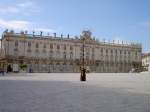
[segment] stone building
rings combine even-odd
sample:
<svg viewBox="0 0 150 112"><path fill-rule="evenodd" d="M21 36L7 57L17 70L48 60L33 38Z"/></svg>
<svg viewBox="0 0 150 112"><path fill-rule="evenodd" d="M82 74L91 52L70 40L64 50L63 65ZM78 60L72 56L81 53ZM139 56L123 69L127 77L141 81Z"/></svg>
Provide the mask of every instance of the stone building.
<svg viewBox="0 0 150 112"><path fill-rule="evenodd" d="M145 69L146 67L146 70L150 72L150 53L145 53L144 55L143 53L142 60L142 65Z"/></svg>
<svg viewBox="0 0 150 112"><path fill-rule="evenodd" d="M83 31L79 37L70 37L68 34L66 38L65 36L64 38L62 34L59 38L55 32L53 36L43 36L41 31L40 35L30 34L26 33L28 32L15 33L14 31L5 31L2 36L1 53L2 51L0 58L0 66L6 69L7 70L9 65L13 70L13 66L16 65L26 64L27 66L27 71L32 70L32 72L80 72L81 61L83 54L83 49L82 44L83 46L83 39L85 44L84 49L85 53L84 51L85 66L92 72L129 72L132 68L136 68L141 66L142 61L141 56L142 48L141 44L126 44L122 42L121 44L112 42L102 42L95 39L90 31Z"/></svg>

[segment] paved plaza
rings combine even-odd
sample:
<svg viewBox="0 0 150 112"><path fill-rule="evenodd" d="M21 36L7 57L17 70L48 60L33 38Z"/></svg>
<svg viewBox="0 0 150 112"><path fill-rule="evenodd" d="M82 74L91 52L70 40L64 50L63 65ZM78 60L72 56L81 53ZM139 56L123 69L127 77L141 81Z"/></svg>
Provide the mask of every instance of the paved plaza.
<svg viewBox="0 0 150 112"><path fill-rule="evenodd" d="M49 73L37 73L27 74L21 73L23 74L8 74L4 76L0 76L0 112L150 112L150 74L147 73L139 74L132 73L128 74L119 73L115 74L105 74L91 73L87 74L87 82L79 82L80 74L78 73L53 73L47 74Z"/></svg>

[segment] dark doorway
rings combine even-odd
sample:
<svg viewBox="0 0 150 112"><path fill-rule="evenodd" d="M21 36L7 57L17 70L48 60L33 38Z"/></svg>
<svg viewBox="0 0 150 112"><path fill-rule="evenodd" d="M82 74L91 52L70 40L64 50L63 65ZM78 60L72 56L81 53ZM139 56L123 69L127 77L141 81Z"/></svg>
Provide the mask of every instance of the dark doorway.
<svg viewBox="0 0 150 112"><path fill-rule="evenodd" d="M7 72L12 72L12 68L11 65L8 65L7 68Z"/></svg>

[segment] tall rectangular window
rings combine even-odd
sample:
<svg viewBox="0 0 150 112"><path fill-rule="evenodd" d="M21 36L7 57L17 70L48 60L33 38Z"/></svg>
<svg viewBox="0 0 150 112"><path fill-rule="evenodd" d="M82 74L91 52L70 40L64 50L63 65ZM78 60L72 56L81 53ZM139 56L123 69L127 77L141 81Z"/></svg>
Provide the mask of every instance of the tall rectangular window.
<svg viewBox="0 0 150 112"><path fill-rule="evenodd" d="M43 48L46 48L46 44L44 44Z"/></svg>
<svg viewBox="0 0 150 112"><path fill-rule="evenodd" d="M64 50L66 50L66 45L64 45Z"/></svg>
<svg viewBox="0 0 150 112"><path fill-rule="evenodd" d="M66 59L66 52L64 52L64 59Z"/></svg>
<svg viewBox="0 0 150 112"><path fill-rule="evenodd" d="M103 48L101 48L101 53L103 53Z"/></svg>
<svg viewBox="0 0 150 112"><path fill-rule="evenodd" d="M53 44L50 44L50 49L53 49Z"/></svg>
<svg viewBox="0 0 150 112"><path fill-rule="evenodd" d="M57 45L57 49L60 49L60 45Z"/></svg>
<svg viewBox="0 0 150 112"><path fill-rule="evenodd" d="M31 42L28 42L28 47L31 47Z"/></svg>
<svg viewBox="0 0 150 112"><path fill-rule="evenodd" d="M73 50L73 48L74 47L70 46L70 50Z"/></svg>
<svg viewBox="0 0 150 112"><path fill-rule="evenodd" d="M18 41L15 41L15 46L18 47Z"/></svg>
<svg viewBox="0 0 150 112"><path fill-rule="evenodd" d="M71 51L70 53L70 59L74 58L73 57L73 53Z"/></svg>
<svg viewBox="0 0 150 112"><path fill-rule="evenodd" d="M39 44L37 42L36 44L36 48L39 48Z"/></svg>

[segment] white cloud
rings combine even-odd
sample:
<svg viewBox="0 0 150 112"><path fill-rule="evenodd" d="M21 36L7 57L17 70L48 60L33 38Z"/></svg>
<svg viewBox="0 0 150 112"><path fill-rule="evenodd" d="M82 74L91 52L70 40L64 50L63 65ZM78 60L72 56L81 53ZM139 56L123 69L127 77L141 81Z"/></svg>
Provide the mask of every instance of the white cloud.
<svg viewBox="0 0 150 112"><path fill-rule="evenodd" d="M31 24L31 23L27 21L15 20L9 20L11 21L7 20L0 19L0 27L2 28L15 29L28 29Z"/></svg>
<svg viewBox="0 0 150 112"><path fill-rule="evenodd" d="M36 24L29 21L19 20L5 20L0 18L0 28L3 29L8 29L21 30L25 30L34 31L32 30L39 32L37 31L50 32L56 32L56 30L55 30L41 26L36 27L38 26Z"/></svg>
<svg viewBox="0 0 150 112"><path fill-rule="evenodd" d="M29 1L28 1L21 3L17 4L18 7L26 8L34 6L33 2Z"/></svg>
<svg viewBox="0 0 150 112"><path fill-rule="evenodd" d="M2 5L4 6L0 6L0 13L5 14L9 14L7 13L12 14L26 14L24 15L29 14L38 13L40 10L38 6L33 2L29 1L25 1L27 2L24 2L16 4L12 5L14 4L7 6Z"/></svg>
<svg viewBox="0 0 150 112"><path fill-rule="evenodd" d="M55 30L47 28L35 28L34 31L38 31L49 32L57 32Z"/></svg>
<svg viewBox="0 0 150 112"><path fill-rule="evenodd" d="M19 9L15 7L7 7L5 8L1 7L0 9L0 13L4 14L11 13L18 13L19 11Z"/></svg>
<svg viewBox="0 0 150 112"><path fill-rule="evenodd" d="M29 1L28 1L21 3L17 4L18 9L20 9L22 13L23 12L25 14L30 14L33 13L31 14L35 13L39 13L40 12L40 8L39 5L38 7L36 3Z"/></svg>

